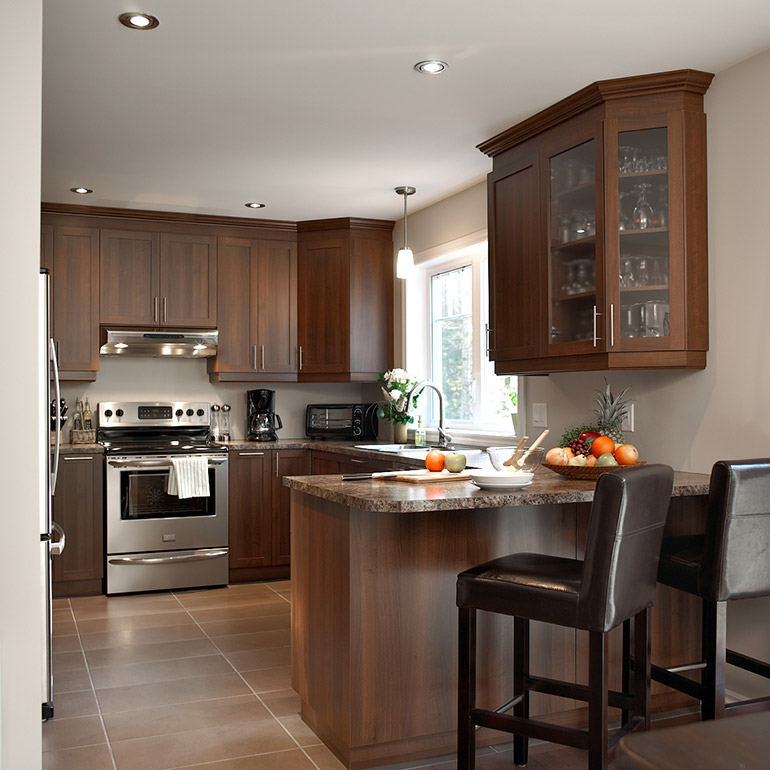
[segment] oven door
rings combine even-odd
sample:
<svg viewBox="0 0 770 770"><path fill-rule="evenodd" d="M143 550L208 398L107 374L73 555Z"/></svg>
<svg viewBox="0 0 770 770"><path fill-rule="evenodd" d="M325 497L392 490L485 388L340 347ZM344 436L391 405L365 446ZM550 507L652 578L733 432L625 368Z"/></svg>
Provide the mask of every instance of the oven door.
<svg viewBox="0 0 770 770"><path fill-rule="evenodd" d="M111 555L162 551L225 547L228 543L228 503L227 454L207 454L210 496L184 499L166 493L171 464L171 456L123 456L109 457L106 462L107 553Z"/></svg>

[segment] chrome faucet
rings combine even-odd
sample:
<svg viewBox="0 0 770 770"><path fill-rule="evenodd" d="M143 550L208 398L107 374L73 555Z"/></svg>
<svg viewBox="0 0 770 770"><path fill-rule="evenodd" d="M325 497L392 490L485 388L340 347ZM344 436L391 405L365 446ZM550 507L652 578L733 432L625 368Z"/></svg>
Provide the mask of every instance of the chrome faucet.
<svg viewBox="0 0 770 770"><path fill-rule="evenodd" d="M407 414L412 401L412 397L415 391L421 390L427 387L431 388L437 393L439 401L439 420L438 431L439 435L438 446L441 449L448 449L453 436L446 432L445 427L444 395L441 389L433 382L426 380L414 386L409 392L407 396Z"/></svg>

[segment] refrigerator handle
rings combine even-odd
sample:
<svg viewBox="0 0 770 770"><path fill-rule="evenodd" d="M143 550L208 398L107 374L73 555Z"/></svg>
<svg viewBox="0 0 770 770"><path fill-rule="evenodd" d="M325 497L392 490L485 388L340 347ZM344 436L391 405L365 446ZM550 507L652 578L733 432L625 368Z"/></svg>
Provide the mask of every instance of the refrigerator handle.
<svg viewBox="0 0 770 770"><path fill-rule="evenodd" d="M51 337L50 341L50 357L52 364L53 377L55 386L55 407L56 411L55 432L55 444L53 468L51 474L51 494L54 494L57 482L61 445L61 396L58 364L55 343Z"/></svg>
<svg viewBox="0 0 770 770"><path fill-rule="evenodd" d="M56 522L52 522L52 531L59 535L59 540L55 542L51 542L50 549L52 556L58 556L64 551L66 543L66 538L63 529Z"/></svg>

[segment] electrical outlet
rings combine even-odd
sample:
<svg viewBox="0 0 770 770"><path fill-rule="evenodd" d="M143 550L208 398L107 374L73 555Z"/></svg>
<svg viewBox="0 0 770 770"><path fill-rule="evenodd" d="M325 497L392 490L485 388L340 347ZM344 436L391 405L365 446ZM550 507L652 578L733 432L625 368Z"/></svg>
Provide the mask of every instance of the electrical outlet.
<svg viewBox="0 0 770 770"><path fill-rule="evenodd" d="M621 431L626 432L634 432L634 403L628 405L627 413L623 419L621 423Z"/></svg>
<svg viewBox="0 0 770 770"><path fill-rule="evenodd" d="M532 406L532 412L533 416L532 423L533 427L547 427L547 404L543 403L534 403Z"/></svg>

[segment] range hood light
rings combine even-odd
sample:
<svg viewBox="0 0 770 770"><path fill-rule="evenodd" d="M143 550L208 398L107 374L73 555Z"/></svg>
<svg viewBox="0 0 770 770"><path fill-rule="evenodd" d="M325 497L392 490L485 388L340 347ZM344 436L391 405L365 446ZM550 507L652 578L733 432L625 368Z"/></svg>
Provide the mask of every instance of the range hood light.
<svg viewBox="0 0 770 770"><path fill-rule="evenodd" d="M200 359L216 356L218 348L218 330L177 330L173 329L163 330L113 330L102 328L102 345L99 352L103 356L118 356L172 358L193 358Z"/></svg>
<svg viewBox="0 0 770 770"><path fill-rule="evenodd" d="M124 342L117 342L114 347L117 349L123 349L128 348L128 344Z"/></svg>
<svg viewBox="0 0 770 770"><path fill-rule="evenodd" d="M206 350L207 346L203 344L199 343L194 346L194 350L197 351Z"/></svg>

